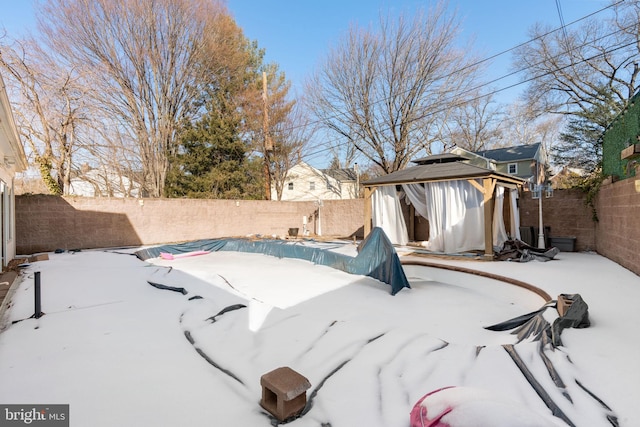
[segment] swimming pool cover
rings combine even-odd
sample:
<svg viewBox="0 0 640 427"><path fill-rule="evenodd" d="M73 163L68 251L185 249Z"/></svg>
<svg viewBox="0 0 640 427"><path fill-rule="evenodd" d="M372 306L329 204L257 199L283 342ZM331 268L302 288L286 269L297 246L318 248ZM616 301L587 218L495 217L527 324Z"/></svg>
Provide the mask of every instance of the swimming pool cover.
<svg viewBox="0 0 640 427"><path fill-rule="evenodd" d="M295 242L279 240L239 238L207 239L175 244L163 245L140 250L134 253L141 260L159 257L161 253L182 254L197 251L233 251L264 254L282 258L293 258L306 260L317 264L332 267L353 274L365 275L374 278L390 285L392 295L410 286L396 252L392 244L381 228L375 227L366 239L360 244L357 257L353 257L328 250Z"/></svg>

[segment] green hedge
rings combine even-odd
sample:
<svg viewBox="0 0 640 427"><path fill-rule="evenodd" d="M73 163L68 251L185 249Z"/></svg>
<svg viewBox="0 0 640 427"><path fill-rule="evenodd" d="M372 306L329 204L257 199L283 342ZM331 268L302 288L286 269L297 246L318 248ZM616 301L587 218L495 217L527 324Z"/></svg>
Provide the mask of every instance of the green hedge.
<svg viewBox="0 0 640 427"><path fill-rule="evenodd" d="M635 175L635 169L630 167L627 171L628 160L621 160L620 155L622 150L633 144L640 143L637 138L640 134L640 100L636 94L630 101L630 102L623 112L619 114L603 135L603 174L606 176L613 176L624 179Z"/></svg>

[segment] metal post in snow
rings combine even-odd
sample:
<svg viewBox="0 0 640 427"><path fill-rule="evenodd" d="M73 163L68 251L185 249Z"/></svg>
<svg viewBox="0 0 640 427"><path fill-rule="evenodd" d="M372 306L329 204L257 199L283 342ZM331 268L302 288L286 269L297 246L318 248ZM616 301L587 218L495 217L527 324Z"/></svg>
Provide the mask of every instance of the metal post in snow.
<svg viewBox="0 0 640 427"><path fill-rule="evenodd" d="M38 319L42 316L41 307L41 291L40 272L35 272L34 276L35 288L34 297L35 295L35 311L34 316L37 320Z"/></svg>
<svg viewBox="0 0 640 427"><path fill-rule="evenodd" d="M538 244L538 248L541 249L545 249L546 247L544 235L543 215L542 206L542 195L543 187L539 186L540 190L539 203L539 225Z"/></svg>

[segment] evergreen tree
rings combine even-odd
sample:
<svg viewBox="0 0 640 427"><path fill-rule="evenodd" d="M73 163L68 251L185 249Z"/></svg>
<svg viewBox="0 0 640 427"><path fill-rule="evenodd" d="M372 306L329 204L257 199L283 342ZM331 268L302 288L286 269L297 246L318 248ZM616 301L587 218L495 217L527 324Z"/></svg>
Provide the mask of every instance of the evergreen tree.
<svg viewBox="0 0 640 427"><path fill-rule="evenodd" d="M250 121L247 120L247 111L251 110L259 97L255 89L255 81L264 53L257 48L257 44L240 36L235 41L237 48L233 51L234 57L227 60L225 66L217 69L215 74L211 75L209 83L198 101L203 115L197 120L185 123L180 134L178 149L170 156L170 165L165 188L165 196L170 197L245 199L259 199L262 195L261 191L263 179L261 175L260 160L252 157L253 150L250 143L252 131Z"/></svg>
<svg viewBox="0 0 640 427"><path fill-rule="evenodd" d="M259 164L249 158L248 148L239 136L238 125L232 118L222 116L214 111L210 112L194 125L188 124L181 135L178 153L173 156L167 182L166 193L167 197L215 198L236 199L240 198L251 199L261 198L260 185L255 185L261 180Z"/></svg>
<svg viewBox="0 0 640 427"><path fill-rule="evenodd" d="M615 101L610 92L602 90L600 100L584 111L575 112L569 120L565 131L560 136L561 143L554 149L553 156L556 163L565 166L584 169L589 174L599 169L602 161L602 136L605 129L622 109L620 102Z"/></svg>

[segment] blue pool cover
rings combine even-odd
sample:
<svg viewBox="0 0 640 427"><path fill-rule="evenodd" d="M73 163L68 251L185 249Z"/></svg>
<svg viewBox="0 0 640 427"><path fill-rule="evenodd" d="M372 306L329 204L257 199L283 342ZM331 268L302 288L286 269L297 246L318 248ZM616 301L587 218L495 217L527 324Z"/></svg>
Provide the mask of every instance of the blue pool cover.
<svg viewBox="0 0 640 427"><path fill-rule="evenodd" d="M281 258L294 258L306 260L316 264L328 266L352 274L365 275L381 281L391 286L391 294L394 295L405 287L410 288L409 284L397 254L392 244L381 228L376 227L360 245L357 256L353 257L317 247L302 245L280 240L257 240L237 238L213 239L200 240L176 244L163 245L140 250L134 253L141 260L159 257L161 253L169 253L174 255L196 251L233 251L265 254Z"/></svg>

